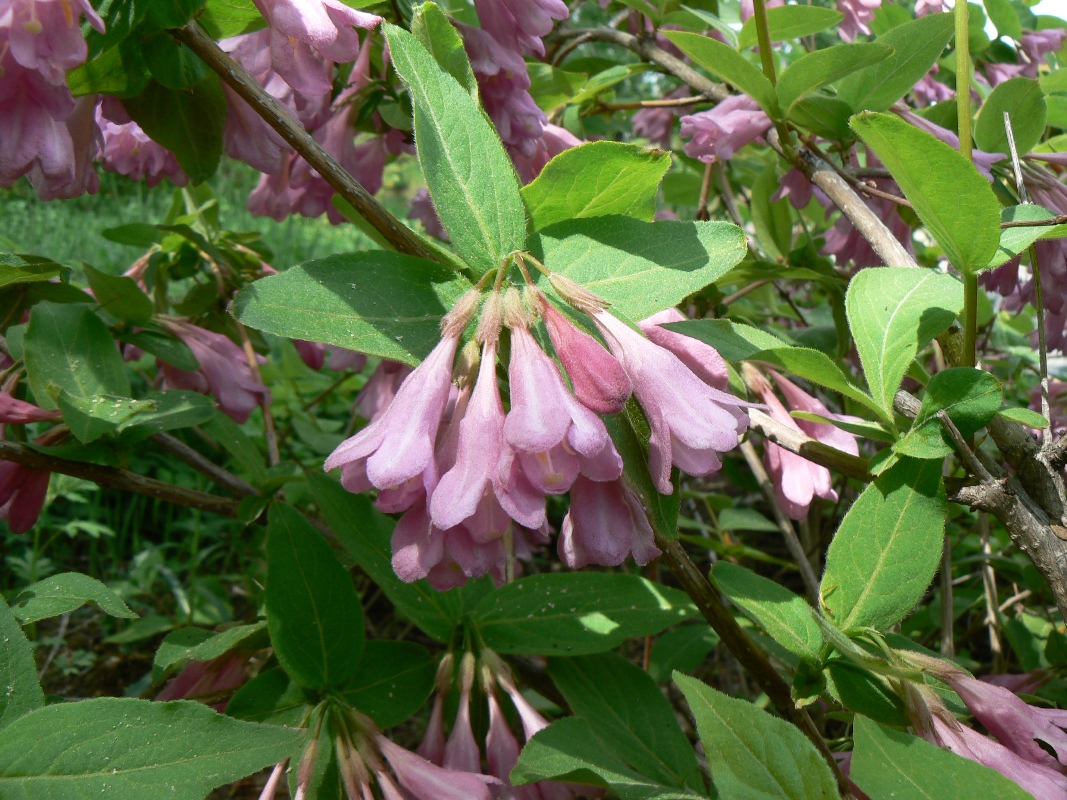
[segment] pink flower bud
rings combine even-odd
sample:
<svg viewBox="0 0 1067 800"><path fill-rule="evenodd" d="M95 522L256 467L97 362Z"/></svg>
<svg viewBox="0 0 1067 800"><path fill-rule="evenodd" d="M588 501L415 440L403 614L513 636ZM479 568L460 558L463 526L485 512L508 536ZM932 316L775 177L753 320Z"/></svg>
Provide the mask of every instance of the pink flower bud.
<svg viewBox="0 0 1067 800"><path fill-rule="evenodd" d="M545 300L541 310L553 346L574 387L575 394L580 402L594 412L610 414L621 412L632 391L632 384L617 359L591 336L578 328Z"/></svg>

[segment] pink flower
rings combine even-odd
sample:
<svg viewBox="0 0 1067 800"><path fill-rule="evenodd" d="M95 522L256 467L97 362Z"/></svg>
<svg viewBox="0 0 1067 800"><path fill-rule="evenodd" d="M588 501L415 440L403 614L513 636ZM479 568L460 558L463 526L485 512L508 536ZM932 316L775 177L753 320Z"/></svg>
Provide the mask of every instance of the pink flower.
<svg viewBox="0 0 1067 800"><path fill-rule="evenodd" d="M164 326L187 345L200 363L200 370L188 373L162 361L163 388L186 389L214 396L221 410L240 424L246 422L252 410L261 404L270 403L270 391L255 378L244 351L223 334L211 331L181 320L171 319L163 322Z"/></svg>
<svg viewBox="0 0 1067 800"><path fill-rule="evenodd" d="M1067 38L1067 29L1061 28L1050 28L1038 31L1027 31L1023 33L1020 42L1020 48L1029 62L1023 72L1027 77L1036 78L1038 73L1038 69L1044 62L1046 54L1058 52L1063 46L1065 38Z"/></svg>
<svg viewBox="0 0 1067 800"><path fill-rule="evenodd" d="M382 21L382 17L358 11L337 0L253 0L271 27L270 45L273 69L298 91L306 94L317 95L328 93L331 87L329 62L344 63L354 61L359 53L359 38L355 28L370 30Z"/></svg>
<svg viewBox="0 0 1067 800"><path fill-rule="evenodd" d="M450 735L445 745L443 766L448 769L466 772L481 772L481 755L472 729L470 711L471 691L473 686L475 662L474 656L468 652L461 661L461 693L456 718Z"/></svg>
<svg viewBox="0 0 1067 800"><path fill-rule="evenodd" d="M983 65L983 72L990 85L994 87L1012 78L1017 77L1026 73L1028 69L1028 65L1024 64L1012 64L1000 62L992 62Z"/></svg>
<svg viewBox="0 0 1067 800"><path fill-rule="evenodd" d="M915 6L915 14L917 18L932 13L939 13L944 11L944 0L917 0Z"/></svg>
<svg viewBox="0 0 1067 800"><path fill-rule="evenodd" d="M248 657L239 653L233 653L208 661L193 661L186 665L177 675L170 679L160 692L156 695L155 700L160 701L187 699L197 700L200 696L215 694L234 690L244 684L247 678L249 663ZM212 704L213 708L221 713L225 708L227 701Z"/></svg>
<svg viewBox="0 0 1067 800"><path fill-rule="evenodd" d="M542 38L551 32L555 21L567 19L569 15L567 5L561 0L474 0L481 26L504 46L514 51L541 57L545 53Z"/></svg>
<svg viewBox="0 0 1067 800"><path fill-rule="evenodd" d="M649 469L658 490L668 495L674 490L669 477L672 463L691 475L701 476L715 472L722 466L718 454L734 448L748 425L748 416L739 408L748 404L704 383L674 354L650 341L610 314L600 311L592 315L613 354L618 358L634 387L634 394L644 409L651 428Z"/></svg>
<svg viewBox="0 0 1067 800"><path fill-rule="evenodd" d="M950 99L954 96L953 88L946 84L936 80L933 76L939 72L939 67L935 64L931 71L912 87L912 95L923 105L930 105Z"/></svg>
<svg viewBox="0 0 1067 800"><path fill-rule="evenodd" d="M613 414L621 411L632 392L632 385L619 361L591 336L578 328L545 300L541 298L539 308L554 348L574 387L574 392L580 402L592 411L603 414Z"/></svg>
<svg viewBox="0 0 1067 800"><path fill-rule="evenodd" d="M654 535L643 507L635 495L621 480L598 482L579 476L571 488L571 505L563 523L557 545L559 556L568 567L577 570L589 564L618 567L631 554L637 564L644 565L662 553L654 544Z"/></svg>
<svg viewBox="0 0 1067 800"><path fill-rule="evenodd" d="M738 150L761 137L772 125L770 118L762 111L754 100L745 95L732 95L709 110L681 117L681 137L693 139L684 146L686 154L705 163L712 163L717 159L728 160Z"/></svg>
<svg viewBox="0 0 1067 800"><path fill-rule="evenodd" d="M74 144L66 124L75 109L75 101L65 85L53 86L40 73L26 68L16 62L11 52L0 47L0 186L9 187L19 178L33 170L50 180L65 182L73 180L75 171Z"/></svg>
<svg viewBox="0 0 1067 800"><path fill-rule="evenodd" d="M841 38L847 42L852 42L858 34L871 35L869 24L874 18L874 13L882 4L882 0L837 0L837 10L845 15L840 24L839 30Z"/></svg>
<svg viewBox="0 0 1067 800"><path fill-rule="evenodd" d="M425 233L447 242L450 241L437 213L431 197L427 189L421 187L412 198L407 218L422 222Z"/></svg>
<svg viewBox="0 0 1067 800"><path fill-rule="evenodd" d="M489 787L499 785L500 781L495 778L470 772L456 771L442 768L388 740L379 734L375 740L378 747L390 766L400 784L416 800L492 800L494 793ZM383 774L377 774L379 785L383 787Z"/></svg>
<svg viewBox="0 0 1067 800"><path fill-rule="evenodd" d="M12 462L2 461L0 465L0 518L6 521L12 533L20 534L29 530L35 525L44 505L51 473L47 471L31 469Z"/></svg>
<svg viewBox="0 0 1067 800"><path fill-rule="evenodd" d="M177 186L185 186L189 179L180 166L175 155L154 141L133 120L119 125L104 115L107 109L102 107L97 119L103 134L103 166L105 170L124 175L135 181L144 181L149 187L156 186L164 177Z"/></svg>
<svg viewBox="0 0 1067 800"><path fill-rule="evenodd" d="M66 72L84 63L88 53L87 45L82 35L80 24L83 15L97 32L104 33L104 24L87 0L6 0L0 7L0 40L6 39L13 57L22 67L39 72L49 83L59 86L65 85Z"/></svg>
<svg viewBox="0 0 1067 800"><path fill-rule="evenodd" d="M2 391L0 395L0 423L13 424L24 424L34 422L55 420L61 418L60 412L45 410L31 403L17 399L10 392Z"/></svg>
<svg viewBox="0 0 1067 800"><path fill-rule="evenodd" d="M681 322L687 319L680 311L672 307L651 316L639 322L639 327L652 342L668 350L678 357L689 369L711 387L722 390L726 389L729 377L726 362L713 347L695 338L663 328L663 324Z"/></svg>
<svg viewBox="0 0 1067 800"><path fill-rule="evenodd" d="M535 151L532 157L527 158L518 153L512 152L512 159L523 182L527 183L535 179L550 160L563 151L582 144L582 141L565 129L552 124L543 124L541 137L535 144Z"/></svg>
<svg viewBox="0 0 1067 800"><path fill-rule="evenodd" d="M406 378L383 415L340 445L325 462L326 471L341 467L343 484L351 491L363 491L372 486L382 489L397 487L419 476L426 492L431 492L437 484L437 472L434 461L434 444L449 395L452 367L458 341L458 331L444 337L425 360Z"/></svg>
<svg viewBox="0 0 1067 800"><path fill-rule="evenodd" d="M754 7L753 0L741 0L740 5L740 14L742 22L745 22L754 15ZM764 7L769 8L779 7L784 5L784 0L767 0Z"/></svg>
<svg viewBox="0 0 1067 800"><path fill-rule="evenodd" d="M558 495L570 488L579 472L594 481L612 481L622 474L622 462L600 418L577 400L564 385L557 366L540 348L529 332L520 325L512 328L509 374L511 406L503 427L507 442L516 452L524 474L539 492Z"/></svg>

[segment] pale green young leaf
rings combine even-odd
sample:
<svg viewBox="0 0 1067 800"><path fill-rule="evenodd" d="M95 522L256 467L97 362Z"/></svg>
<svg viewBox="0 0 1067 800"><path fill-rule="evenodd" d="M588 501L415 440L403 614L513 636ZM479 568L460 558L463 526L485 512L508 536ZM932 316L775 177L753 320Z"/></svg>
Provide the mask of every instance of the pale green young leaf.
<svg viewBox="0 0 1067 800"><path fill-rule="evenodd" d="M501 142L467 90L439 66L432 56L414 36L398 27L384 24L393 65L411 92L414 105L415 137L419 162L442 223L457 250L478 274L501 265L504 256L523 247L526 230L526 220L517 176Z"/></svg>
<svg viewBox="0 0 1067 800"><path fill-rule="evenodd" d="M55 396L55 400L72 433L84 444L89 444L104 435L115 432L120 425L131 423L139 414L155 409L152 401L136 400L126 397L102 394L86 397L75 396L62 389Z"/></svg>
<svg viewBox="0 0 1067 800"><path fill-rule="evenodd" d="M926 15L893 28L877 38L875 43L892 46L895 52L885 60L854 73L842 80L838 87L838 98L850 105L853 110L884 111L901 98L921 79L926 75L941 56L955 29L951 12Z"/></svg>
<svg viewBox="0 0 1067 800"><path fill-rule="evenodd" d="M1051 234L1060 234L1067 235L1067 226L1054 224L1046 226L1022 226L1002 228L1000 234L1000 241L997 250L985 268L990 269L997 267L1025 252L1031 244ZM1001 210L1001 222L1038 222L1056 217L1057 213L1040 206L1032 204L1024 204L1007 207Z"/></svg>
<svg viewBox="0 0 1067 800"><path fill-rule="evenodd" d="M832 9L806 5L786 5L765 10L771 43L795 39L812 35L838 24L845 16L840 12ZM743 25L738 36L738 48L743 49L756 46L758 42L754 17L750 17Z"/></svg>
<svg viewBox="0 0 1067 800"><path fill-rule="evenodd" d="M478 86L461 38L437 3L427 2L415 9L411 21L411 32L444 70L450 74L476 101L478 97Z"/></svg>
<svg viewBox="0 0 1067 800"><path fill-rule="evenodd" d="M919 458L943 458L954 451L952 441L937 415L939 411L944 411L963 436L969 438L990 421L1000 408L1003 397L1001 384L993 375L978 369L961 367L945 369L935 374L926 387L921 407L908 434L894 445L894 449L899 453Z"/></svg>
<svg viewBox="0 0 1067 800"><path fill-rule="evenodd" d="M744 700L732 698L715 690L698 680L675 672L674 680L685 696L694 718L720 800L748 800L752 798L781 798L791 800L834 800L839 797L833 774L814 747L797 728Z"/></svg>
<svg viewBox="0 0 1067 800"><path fill-rule="evenodd" d="M852 127L885 165L925 226L929 229L953 266L962 272L973 273L985 268L996 252L1000 237L1000 205L989 183L965 157L952 147L894 115L888 114L863 113L852 118Z"/></svg>
<svg viewBox="0 0 1067 800"><path fill-rule="evenodd" d="M846 307L849 323L871 394L887 418L892 419L894 397L906 372L919 350L950 325L963 306L963 288L961 283L950 275L917 269L888 267L875 270L861 270L850 282L846 296Z"/></svg>
<svg viewBox="0 0 1067 800"><path fill-rule="evenodd" d="M779 108L774 87L758 68L752 64L733 48L718 41L699 34L679 31L664 31L664 35L696 63L751 97L772 118L779 116Z"/></svg>
<svg viewBox="0 0 1067 800"><path fill-rule="evenodd" d="M327 343L417 366L440 339L439 321L470 285L465 278L428 261L385 251L371 251L331 256L304 264L244 286L233 302L234 315L244 324L279 336Z"/></svg>
<svg viewBox="0 0 1067 800"><path fill-rule="evenodd" d="M779 105L787 114L798 100L822 87L833 83L859 70L887 59L894 52L892 47L876 43L841 44L802 55L781 74L776 88Z"/></svg>
<svg viewBox="0 0 1067 800"><path fill-rule="evenodd" d="M663 221L648 223L628 217L612 216L562 222L540 231L533 237L531 251L540 257L548 268L576 281L611 303L614 309L636 321L676 304L690 294L706 286L740 262L746 253L745 234L734 225L723 222L695 222Z"/></svg>
<svg viewBox="0 0 1067 800"><path fill-rule="evenodd" d="M974 129L974 144L978 149L988 152L1010 153L1004 118L1005 113L1009 114L1017 152L1021 155L1030 152L1040 141L1045 129L1047 112L1044 94L1037 80L1024 77L1016 77L998 84L982 103Z"/></svg>
<svg viewBox="0 0 1067 800"><path fill-rule="evenodd" d="M618 142L598 141L565 150L550 161L535 180L523 188L522 193L535 231L568 219L620 215L651 221L655 210L655 196L660 183L671 162L670 155L663 151Z"/></svg>
<svg viewBox="0 0 1067 800"><path fill-rule="evenodd" d="M922 597L939 565L947 510L939 461L903 458L866 488L844 517L828 550L820 594L830 619L841 631L869 625L883 630L903 618Z"/></svg>

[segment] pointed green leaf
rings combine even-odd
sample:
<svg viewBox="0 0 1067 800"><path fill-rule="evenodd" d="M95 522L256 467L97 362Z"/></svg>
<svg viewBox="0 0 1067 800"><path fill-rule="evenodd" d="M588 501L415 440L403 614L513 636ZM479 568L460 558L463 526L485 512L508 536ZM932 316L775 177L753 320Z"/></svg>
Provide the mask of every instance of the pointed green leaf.
<svg viewBox="0 0 1067 800"><path fill-rule="evenodd" d="M227 715L241 720L293 727L299 727L307 724L307 717L311 710L311 701L303 689L289 678L281 667L274 667L265 670L238 689L226 706Z"/></svg>
<svg viewBox="0 0 1067 800"><path fill-rule="evenodd" d="M384 729L400 724L422 708L434 688L436 664L425 647L412 642L381 640L367 642L360 667L339 691L350 705L371 717L379 729Z"/></svg>
<svg viewBox="0 0 1067 800"><path fill-rule="evenodd" d="M751 188L750 213L757 240L770 257L784 262L792 248L793 228L793 211L788 199L784 197L772 203L771 198L778 191L779 183L776 164L770 163L762 172Z"/></svg>
<svg viewBox="0 0 1067 800"><path fill-rule="evenodd" d="M340 564L322 534L315 530L299 512L288 506L277 504L270 509L267 548L268 570L265 599L269 630L278 660L292 678L306 688L337 688L353 675L359 666L364 644L364 623L361 605L350 576Z"/></svg>
<svg viewBox="0 0 1067 800"><path fill-rule="evenodd" d="M290 756L304 735L300 731L242 722L219 714L199 703L184 701L167 703L124 698L100 698L46 706L26 715L0 731L0 796L14 800L82 800L89 797L113 797L132 798L165 797L175 800L201 800L211 789L243 777Z"/></svg>
<svg viewBox="0 0 1067 800"><path fill-rule="evenodd" d="M210 421L215 415L216 409L212 398L192 391L174 390L152 392L143 397L144 401L152 403L153 408L142 411L117 427L122 441L128 443L135 442L159 432L189 427Z"/></svg>
<svg viewBox="0 0 1067 800"><path fill-rule="evenodd" d="M771 580L762 577L744 568L725 561L718 561L715 566L712 575L714 582L745 615L760 625L768 635L788 650L801 658L814 662L819 661L819 652L823 644L823 637L808 605L803 598Z"/></svg>
<svg viewBox="0 0 1067 800"><path fill-rule="evenodd" d="M939 461L903 459L883 473L865 489L846 514L827 552L826 566L820 589L822 601L833 623L842 630L868 625L883 630L903 618L923 596L939 565L947 510Z"/></svg>
<svg viewBox="0 0 1067 800"><path fill-rule="evenodd" d="M122 599L98 580L80 573L62 573L45 579L22 589L19 593L12 611L23 625L72 611L88 603L92 603L105 613L118 618L137 619L138 615L131 611Z"/></svg>
<svg viewBox="0 0 1067 800"><path fill-rule="evenodd" d="M153 680L157 683L176 667L191 661L210 661L220 657L236 647L243 646L249 650L262 649L270 645L266 622L235 626L218 633L195 627L186 627L171 631L158 648L153 663Z"/></svg>
<svg viewBox="0 0 1067 800"><path fill-rule="evenodd" d="M884 111L901 98L921 79L926 75L941 56L955 29L951 12L926 15L893 28L876 39L876 43L893 46L894 54L881 62L865 68L843 79L838 87L838 98L850 105L853 110Z"/></svg>
<svg viewBox="0 0 1067 800"><path fill-rule="evenodd" d="M715 690L698 680L676 673L673 679L685 696L697 724L698 733L709 763L715 787L721 800L747 800L751 798L787 798L791 800L834 800L839 797L833 774L814 747L797 728L744 700L732 698Z"/></svg>
<svg viewBox="0 0 1067 800"><path fill-rule="evenodd" d="M549 674L564 696L573 714L596 725L599 738L610 748L611 752L638 772L666 786L702 791L704 786L691 745L677 723L674 711L648 673L613 652L573 658L552 658L549 663Z"/></svg>
<svg viewBox="0 0 1067 800"><path fill-rule="evenodd" d="M550 161L535 180L523 188L522 193L535 230L569 219L621 215L651 221L653 217L656 191L671 162L670 154L662 151L618 142L601 141L587 143L564 151Z"/></svg>
<svg viewBox="0 0 1067 800"><path fill-rule="evenodd" d="M73 434L84 444L90 443L106 434L113 433L120 425L130 422L140 413L153 410L154 406L152 402L111 395L100 394L89 397L74 396L65 391L60 391L55 398L56 402Z"/></svg>
<svg viewBox="0 0 1067 800"><path fill-rule="evenodd" d="M131 324L140 325L151 319L154 309L152 302L132 278L121 276L112 276L101 272L85 264L83 268L96 299L104 310L110 314Z"/></svg>
<svg viewBox="0 0 1067 800"><path fill-rule="evenodd" d="M664 221L649 223L626 217L613 216L574 220L556 224L534 235L533 249L549 269L571 278L611 303L616 311L637 321L677 303L715 280L741 261L747 251L743 231L730 223Z"/></svg>
<svg viewBox="0 0 1067 800"><path fill-rule="evenodd" d="M684 593L631 574L583 573L546 573L522 578L485 595L473 610L471 621L477 628L485 645L500 653L552 655L581 655L613 649L628 638L656 633L676 623L698 617L699 613Z"/></svg>
<svg viewBox="0 0 1067 800"><path fill-rule="evenodd" d="M504 255L524 247L526 220L517 176L500 140L468 92L451 75L444 71L416 38L402 29L386 23L385 29L393 65L411 92L414 104L415 136L419 162L442 222L457 250L479 274L500 265Z"/></svg>
<svg viewBox="0 0 1067 800"><path fill-rule="evenodd" d="M900 454L920 458L943 458L955 450L937 415L939 411L945 411L963 436L969 438L988 423L1000 408L1003 397L1000 383L993 375L977 369L962 367L942 370L933 376L926 388L920 409L908 434L893 447Z"/></svg>
<svg viewBox="0 0 1067 800"><path fill-rule="evenodd" d="M454 78L475 100L478 96L478 86L461 38L437 3L427 2L415 9L411 21L411 32L444 70Z"/></svg>
<svg viewBox="0 0 1067 800"><path fill-rule="evenodd" d="M660 636L653 645L649 662L649 674L657 684L668 681L675 670L687 673L696 669L717 646L719 642L719 635L706 623L697 623L680 626Z"/></svg>
<svg viewBox="0 0 1067 800"><path fill-rule="evenodd" d="M779 7L766 9L766 14L770 39L772 43L790 40L812 35L838 24L845 16L841 13L832 9L804 5L787 5ZM742 49L757 46L758 42L754 17L750 17L742 26L738 39L738 48Z"/></svg>
<svg viewBox="0 0 1067 800"><path fill-rule="evenodd" d="M884 727L859 715L855 721L855 745L850 773L853 780L873 800L972 800L977 797L996 798L1000 800L1032 800L1031 795L1014 782L992 769L929 743L917 737Z"/></svg>
<svg viewBox="0 0 1067 800"><path fill-rule="evenodd" d="M793 63L781 74L777 86L778 104L787 113L798 100L822 87L835 82L859 70L887 59L894 52L892 47L876 43L858 43L838 45L806 54Z"/></svg>
<svg viewBox="0 0 1067 800"><path fill-rule="evenodd" d="M700 34L678 31L663 31L664 35L696 63L751 97L772 118L779 116L779 109L774 87L761 71L730 46Z"/></svg>
<svg viewBox="0 0 1067 800"><path fill-rule="evenodd" d="M1006 408L997 410L997 415L1009 420L1019 423L1038 430L1048 427L1049 423L1047 419L1039 413L1026 408Z"/></svg>
<svg viewBox="0 0 1067 800"><path fill-rule="evenodd" d="M954 267L963 272L975 272L985 268L995 254L1000 238L1000 205L989 183L968 160L952 147L894 115L863 113L852 118L852 127L883 163L897 182L922 222L931 232Z"/></svg>
<svg viewBox="0 0 1067 800"><path fill-rule="evenodd" d="M848 319L872 397L879 403L885 415L892 420L894 397L906 372L919 350L950 325L963 306L963 288L960 282L949 275L924 270L904 268L883 268L860 271L850 282L846 296Z"/></svg>
<svg viewBox="0 0 1067 800"><path fill-rule="evenodd" d="M743 323L720 319L701 319L665 324L667 329L693 337L714 347L725 360L738 362L752 358L758 353L788 348L787 342L758 328Z"/></svg>
<svg viewBox="0 0 1067 800"><path fill-rule="evenodd" d="M0 596L0 640L4 645L0 650L0 686L5 687L0 693L0 729L4 729L19 718L43 706L44 697L38 677L32 650L15 616L2 596Z"/></svg>
<svg viewBox="0 0 1067 800"><path fill-rule="evenodd" d="M1017 151L1020 155L1028 153L1038 144L1045 130L1047 110L1044 94L1037 80L1024 77L1016 77L998 84L982 104L974 128L974 143L977 148L987 152L1010 153L1003 115L1009 113Z"/></svg>
<svg viewBox="0 0 1067 800"><path fill-rule="evenodd" d="M462 276L425 260L382 250L331 256L304 264L244 286L235 298L232 309L242 324L280 336L327 343L417 366L440 339L439 321L470 285Z"/></svg>
<svg viewBox="0 0 1067 800"><path fill-rule="evenodd" d="M854 385L837 364L824 353L809 348L791 347L780 347L774 349L762 351L752 355L750 359L766 363L816 384L840 393L868 408L886 420L886 412L870 396Z"/></svg>
<svg viewBox="0 0 1067 800"><path fill-rule="evenodd" d="M37 403L46 409L56 409L53 395L62 389L75 398L90 398L105 394L128 396L130 392L129 378L121 356L105 324L87 306L45 302L33 306L24 341L24 356L31 388Z"/></svg>

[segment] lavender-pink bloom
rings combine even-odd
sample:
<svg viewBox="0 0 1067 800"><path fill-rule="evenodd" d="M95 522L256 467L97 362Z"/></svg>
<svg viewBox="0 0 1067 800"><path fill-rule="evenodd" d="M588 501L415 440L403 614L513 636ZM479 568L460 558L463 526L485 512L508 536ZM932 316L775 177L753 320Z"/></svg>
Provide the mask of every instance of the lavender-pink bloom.
<svg viewBox="0 0 1067 800"><path fill-rule="evenodd" d="M695 338L661 327L665 324L686 321L686 317L680 311L672 307L651 316L639 322L639 326L652 342L668 350L678 357L689 369L711 387L721 390L726 389L729 377L726 362L713 347Z"/></svg>
<svg viewBox="0 0 1067 800"><path fill-rule="evenodd" d="M944 0L916 0L915 9L915 14L917 18L932 13L939 13L944 11Z"/></svg>
<svg viewBox="0 0 1067 800"><path fill-rule="evenodd" d="M56 420L62 416L59 411L51 411L43 409L31 403L13 397L10 392L0 391L0 423L13 424L24 424L32 422Z"/></svg>
<svg viewBox="0 0 1067 800"><path fill-rule="evenodd" d="M940 69L936 63L931 69L912 89L913 96L923 105L930 105L950 99L954 96L953 88L944 83L936 80L934 76L938 74Z"/></svg>
<svg viewBox="0 0 1067 800"><path fill-rule="evenodd" d="M401 786L416 800L493 800L494 794L490 787L501 783L495 778L470 772L451 771L438 766L378 735L375 740L382 754L388 762Z"/></svg>
<svg viewBox="0 0 1067 800"><path fill-rule="evenodd" d="M406 218L422 222L425 233L447 242L450 241L437 213L431 197L427 189L421 188L415 193L410 203L410 210Z"/></svg>
<svg viewBox="0 0 1067 800"><path fill-rule="evenodd" d="M746 95L732 95L711 109L681 118L681 137L692 139L684 145L686 154L705 163L712 163L718 159L728 160L738 150L761 137L772 125L770 118L763 112L755 101Z"/></svg>
<svg viewBox="0 0 1067 800"><path fill-rule="evenodd" d="M185 186L189 179L180 166L175 155L151 139L136 123L131 121L125 124L116 124L100 114L98 119L103 135L103 166L105 170L124 175L135 181L143 181L150 187L157 185L164 177L177 186Z"/></svg>
<svg viewBox="0 0 1067 800"><path fill-rule="evenodd" d="M489 724L486 740L486 753L489 773L498 778L509 787L510 795L515 800L541 800L541 794L535 784L511 788L509 776L518 759L520 749L517 739L511 731L494 692L490 691L488 695L489 713Z"/></svg>
<svg viewBox="0 0 1067 800"><path fill-rule="evenodd" d="M445 746L443 765L447 769L465 772L477 773L481 771L481 755L473 731L470 711L471 691L473 684L473 657L468 654L463 658L463 667L470 672L462 676L461 694L454 724Z"/></svg>
<svg viewBox="0 0 1067 800"><path fill-rule="evenodd" d="M82 35L80 24L83 15L92 27L103 34L105 25L87 0L5 0L0 6L0 40L6 39L15 60L25 68L39 72L47 81L55 85L65 85L66 72L84 63L88 52L87 45Z"/></svg>
<svg viewBox="0 0 1067 800"><path fill-rule="evenodd" d="M544 56L543 37L550 33L556 20L566 19L569 15L567 5L561 0L473 0L483 29L488 31L504 46L515 51L537 56Z"/></svg>
<svg viewBox="0 0 1067 800"><path fill-rule="evenodd" d="M1020 42L1020 48L1029 62L1022 74L1032 78L1037 78L1039 68L1044 62L1046 54L1058 52L1063 46L1065 38L1067 38L1067 29L1061 28L1050 28L1038 31L1027 31L1023 33Z"/></svg>
<svg viewBox="0 0 1067 800"><path fill-rule="evenodd" d="M638 564L646 564L661 553L654 543L654 536L645 511L637 497L621 480L598 482L579 476L571 488L571 506L562 526L557 545L558 555L569 568L579 569L589 564L616 566L622 564L630 554Z"/></svg>
<svg viewBox="0 0 1067 800"><path fill-rule="evenodd" d="M753 0L741 0L740 5L740 15L743 23L753 16L754 10ZM784 0L768 0L764 3L766 8L772 8L784 5Z"/></svg>
<svg viewBox="0 0 1067 800"><path fill-rule="evenodd" d="M354 491L349 484L362 485L366 482L382 490L397 486L420 475L428 493L437 484L437 473L434 461L434 444L449 394L452 366L458 341L458 334L444 336L427 358L407 378L384 414L338 447L325 462L326 471L341 467L346 487Z"/></svg>
<svg viewBox="0 0 1067 800"><path fill-rule="evenodd" d="M12 462L0 461L0 518L6 521L12 533L20 534L29 530L35 525L44 505L51 473L47 471L31 469Z"/></svg>
<svg viewBox="0 0 1067 800"><path fill-rule="evenodd" d="M557 155L566 150L581 145L582 141L565 129L552 124L543 124L541 138L534 143L535 152L530 158L512 150L511 155L517 171L525 184L536 178L548 162Z"/></svg>
<svg viewBox="0 0 1067 800"><path fill-rule="evenodd" d="M718 454L734 448L748 425L748 417L740 408L748 404L705 384L672 353L658 346L605 311L592 315L614 355L618 358L634 386L634 393L644 409L652 431L650 443L650 472L658 490L668 495L673 489L670 479L671 463L692 475L700 476L713 473L722 466Z"/></svg>
<svg viewBox="0 0 1067 800"><path fill-rule="evenodd" d="M164 326L187 345L201 365L197 372L187 372L162 362L163 388L187 389L214 396L221 410L240 424L246 422L252 410L259 405L270 401L270 390L255 378L244 351L224 334L213 332L181 320L171 319L163 322Z"/></svg>
<svg viewBox="0 0 1067 800"><path fill-rule="evenodd" d="M840 24L839 30L841 38L847 42L852 42L859 33L867 35L872 34L869 24L874 18L874 11L881 7L882 0L837 0L837 10L845 15Z"/></svg>
<svg viewBox="0 0 1067 800"><path fill-rule="evenodd" d="M632 393L632 384L619 362L591 336L578 328L545 300L541 299L540 310L554 348L574 387L575 394L580 402L588 408L598 413L606 414L619 413Z"/></svg>
<svg viewBox="0 0 1067 800"><path fill-rule="evenodd" d="M1028 64L1012 64L1001 62L991 62L983 65L982 69L986 78L990 85L994 87L1008 80L1026 74L1028 68ZM977 78L982 73L976 73Z"/></svg>

